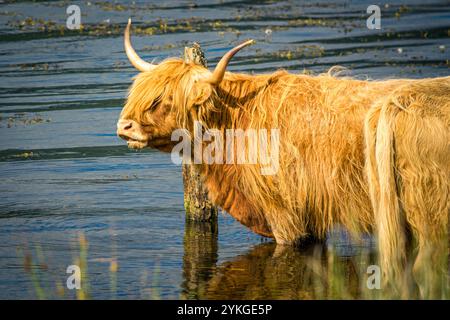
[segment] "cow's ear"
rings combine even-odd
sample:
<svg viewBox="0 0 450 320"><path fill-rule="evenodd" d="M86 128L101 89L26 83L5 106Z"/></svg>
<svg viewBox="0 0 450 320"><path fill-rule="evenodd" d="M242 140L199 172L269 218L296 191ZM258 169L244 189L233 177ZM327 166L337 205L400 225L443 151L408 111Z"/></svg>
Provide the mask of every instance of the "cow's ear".
<svg viewBox="0 0 450 320"><path fill-rule="evenodd" d="M213 88L210 84L203 81L197 81L194 85L191 94L190 99L191 105L196 106L198 106L204 104L210 97L212 93L213 89Z"/></svg>

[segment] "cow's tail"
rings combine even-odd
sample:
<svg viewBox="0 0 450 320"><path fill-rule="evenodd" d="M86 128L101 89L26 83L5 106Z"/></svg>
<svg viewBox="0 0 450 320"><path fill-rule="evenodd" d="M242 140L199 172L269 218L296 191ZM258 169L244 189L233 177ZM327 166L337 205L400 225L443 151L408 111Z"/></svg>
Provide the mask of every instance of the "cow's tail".
<svg viewBox="0 0 450 320"><path fill-rule="evenodd" d="M395 117L399 110L397 106L388 104L375 105L369 112L366 118L365 125L366 160L366 169L371 200L374 212L374 217L379 250L379 258L381 270L385 280L394 277L398 278L403 272L406 262L406 241L405 225L406 221L404 213L402 211L396 180L395 163L395 142L394 138L395 124Z"/></svg>

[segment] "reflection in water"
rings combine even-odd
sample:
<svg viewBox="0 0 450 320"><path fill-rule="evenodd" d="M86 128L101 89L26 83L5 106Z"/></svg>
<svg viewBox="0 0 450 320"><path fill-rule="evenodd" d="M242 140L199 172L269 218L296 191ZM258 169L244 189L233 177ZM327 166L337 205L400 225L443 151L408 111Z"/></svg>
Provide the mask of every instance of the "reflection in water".
<svg viewBox="0 0 450 320"><path fill-rule="evenodd" d="M322 249L320 245L307 247L304 252L287 247L276 246L273 242L259 245L253 248L248 254L238 257L232 261L224 263L209 283L208 287L207 298L228 299L293 299L314 298L314 287L322 285L320 278L318 283L313 281L312 275L315 268L322 269L322 264L319 259L316 266L313 261L308 261L308 256L314 256L314 251L321 253Z"/></svg>
<svg viewBox="0 0 450 320"><path fill-rule="evenodd" d="M188 220L186 220L184 242L183 273L184 281L182 285L183 290L181 296L184 299L201 299L205 297L205 293L206 287L216 265L218 257L218 238L217 225L215 221L211 223L204 223Z"/></svg>
<svg viewBox="0 0 450 320"><path fill-rule="evenodd" d="M448 298L448 274L433 274L433 270L439 269L430 266L426 274L413 277L409 268L402 279L388 279L376 278L376 268L370 267L376 265L376 254L368 245L359 246L353 245L353 250L342 250L342 246L333 241L327 245L319 243L308 244L300 248L295 248L288 246L278 246L274 243L263 243L254 247L247 253L217 266L217 230L210 231L211 225L187 223L186 228L183 267L184 280L182 298L193 299L342 299L443 298ZM402 290L398 292L399 282ZM417 284L413 279L419 280ZM376 289L378 282L380 287Z"/></svg>

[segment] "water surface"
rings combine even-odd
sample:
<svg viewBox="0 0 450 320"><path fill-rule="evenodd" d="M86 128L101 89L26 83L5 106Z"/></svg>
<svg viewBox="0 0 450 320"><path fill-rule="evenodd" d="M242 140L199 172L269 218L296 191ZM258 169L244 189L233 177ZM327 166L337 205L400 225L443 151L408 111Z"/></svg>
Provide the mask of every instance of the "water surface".
<svg viewBox="0 0 450 320"><path fill-rule="evenodd" d="M184 219L181 168L171 163L169 155L150 150L142 152L129 151L115 135L115 125L131 81L136 72L127 61L122 44L122 32L129 16L135 25L134 46L145 59L158 61L182 54L184 46L196 41L204 48L210 66L214 66L223 54L241 40L252 38L258 43L240 52L230 64L229 70L244 72L272 72L281 67L294 72L322 73L335 65L345 66L354 77L378 79L400 77L419 78L449 75L450 43L450 5L448 1L382 1L382 30L368 30L366 24L368 1L244 1L165 1L158 4L141 1L129 2L71 1L81 7L83 31L69 31L65 27L67 1L40 2L8 1L0 5L0 298L76 298L76 293L65 288L67 266L80 261L80 253L86 252L88 297L99 299L120 298L355 298L376 297L376 293L365 290L366 269L373 259L374 251L373 240L369 238L361 244L351 244L345 236L337 234L329 251L315 245L298 249L279 249L270 241L253 234L226 214L220 214L218 232L212 232L205 226L186 224Z"/></svg>

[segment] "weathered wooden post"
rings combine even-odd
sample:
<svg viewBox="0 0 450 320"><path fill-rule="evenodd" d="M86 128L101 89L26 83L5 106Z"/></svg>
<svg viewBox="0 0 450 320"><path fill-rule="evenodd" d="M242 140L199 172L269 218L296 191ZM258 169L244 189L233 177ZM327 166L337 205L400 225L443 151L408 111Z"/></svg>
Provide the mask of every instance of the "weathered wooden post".
<svg viewBox="0 0 450 320"><path fill-rule="evenodd" d="M190 220L207 222L217 224L217 217L218 209L207 199L207 192L200 179L198 167L194 165L183 164L182 170L184 189L184 205L186 213L186 219Z"/></svg>
<svg viewBox="0 0 450 320"><path fill-rule="evenodd" d="M207 221L214 224L217 224L217 219L218 209L208 200L206 188L203 185L200 179L200 173L199 175L198 165L192 164L182 164L182 170L184 189L184 203L186 214L186 219L197 221ZM185 47L185 62L191 62L202 65L206 67L207 63L199 44L194 43L192 47ZM214 229L218 229L216 225Z"/></svg>
<svg viewBox="0 0 450 320"><path fill-rule="evenodd" d="M182 170L184 189L184 203L186 214L186 220L184 240L183 275L184 280L182 285L183 289L182 296L183 299L200 299L205 297L208 281L211 277L217 262L218 239L217 224L217 219L218 209L208 200L207 191L200 179L199 169L198 165L192 164L182 164ZM185 61L207 66L206 61L199 45L196 43L191 47L185 47Z"/></svg>

